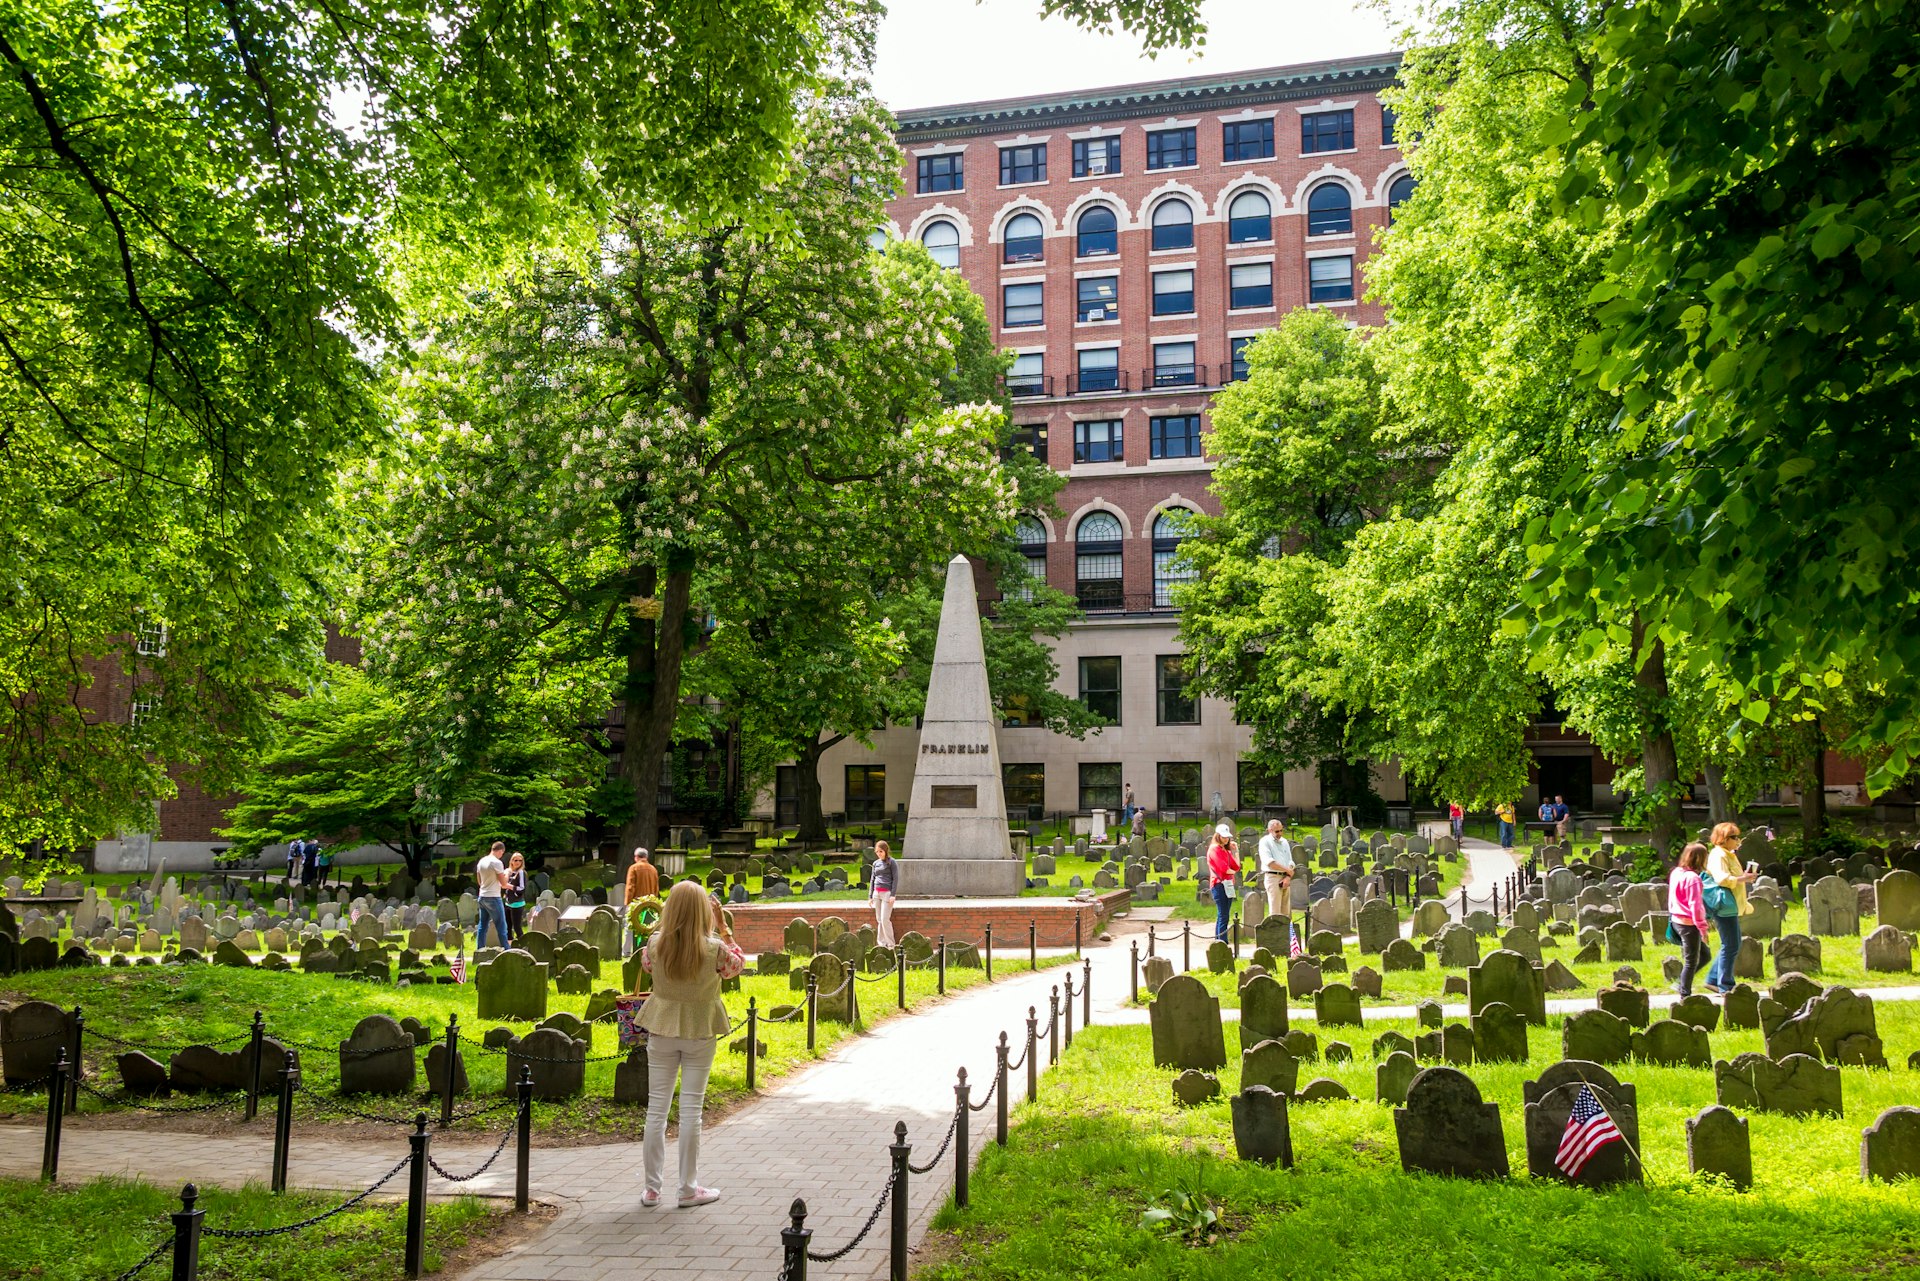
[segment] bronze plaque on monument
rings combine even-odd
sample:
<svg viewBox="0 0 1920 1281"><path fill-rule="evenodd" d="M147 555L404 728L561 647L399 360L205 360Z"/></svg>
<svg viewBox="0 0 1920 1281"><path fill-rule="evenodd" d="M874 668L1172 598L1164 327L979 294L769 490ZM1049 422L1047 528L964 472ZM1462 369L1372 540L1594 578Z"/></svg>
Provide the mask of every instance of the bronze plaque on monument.
<svg viewBox="0 0 1920 1281"><path fill-rule="evenodd" d="M931 809L977 809L977 785L934 785L931 789Z"/></svg>

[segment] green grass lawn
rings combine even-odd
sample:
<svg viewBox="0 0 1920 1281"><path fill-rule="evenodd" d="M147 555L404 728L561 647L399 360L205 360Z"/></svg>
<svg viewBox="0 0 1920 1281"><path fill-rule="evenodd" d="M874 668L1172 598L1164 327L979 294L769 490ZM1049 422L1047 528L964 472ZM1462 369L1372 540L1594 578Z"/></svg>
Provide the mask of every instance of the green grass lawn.
<svg viewBox="0 0 1920 1281"><path fill-rule="evenodd" d="M116 1179L103 1179L78 1185L48 1186L37 1181L0 1180L0 1278L34 1278L38 1281L92 1281L115 1276L135 1264L172 1232L168 1213L179 1209L178 1189ZM198 1276L203 1281L279 1281L296 1276L308 1281L389 1281L403 1273L405 1228L404 1175L396 1181L402 1201L363 1205L306 1230L277 1237L246 1240L201 1239ZM205 1212L204 1227L228 1230L270 1228L298 1221L340 1204L344 1194L295 1192L277 1196L255 1186L235 1192L204 1188L197 1204ZM425 1260L428 1272L439 1272L453 1254L509 1226L510 1216L502 1204L464 1198L428 1204ZM170 1276L171 1256L162 1256L140 1274L144 1279Z"/></svg>
<svg viewBox="0 0 1920 1281"><path fill-rule="evenodd" d="M1576 991L1548 994L1550 999L1587 997L1612 982L1613 972L1625 963L1640 971L1643 986L1656 993L1670 991L1662 969L1665 959L1679 954L1676 946L1648 939L1639 962L1574 964L1571 959L1580 949L1572 936L1553 938L1543 934L1542 959L1549 963L1557 959L1567 964L1584 986ZM1822 983L1865 988L1913 985L1913 974L1866 973L1859 943L1874 927L1873 918L1863 918L1860 938L1822 938ZM1466 969L1442 970L1430 953L1426 970L1382 972L1383 990L1380 999L1365 998L1365 1005L1407 1005L1426 998L1460 1001L1442 996L1444 981L1450 975L1466 978ZM1210 974L1205 967L1205 947L1211 931L1195 928L1193 950L1194 976L1230 1004L1237 1004L1237 978L1232 974ZM1806 933L1810 925L1806 907L1792 904L1784 915L1783 930L1788 933ZM1349 941L1343 952L1350 973L1365 964L1381 969L1379 956L1362 953ZM1180 943L1157 943L1158 953L1172 959L1178 971L1181 961ZM1250 964L1253 949L1250 937L1242 931L1241 965ZM1482 957L1498 948L1498 935L1480 939ZM1769 986L1776 979L1769 959L1765 980L1745 980L1757 986ZM1178 924L1157 926L1163 938L1169 930L1178 930ZM1327 982L1346 981L1342 975L1327 974ZM1141 1003L1149 999L1143 989Z"/></svg>
<svg viewBox="0 0 1920 1281"><path fill-rule="evenodd" d="M947 1206L936 1219L918 1281L1164 1281L1243 1281L1247 1278L1339 1278L1343 1281L1402 1281L1411 1277L1666 1281L1698 1278L1912 1276L1920 1269L1920 1181L1863 1186L1858 1175L1860 1133L1885 1107L1915 1101L1920 1073L1843 1068L1844 1119L1750 1116L1755 1186L1746 1194L1688 1175L1683 1121L1715 1100L1710 1071L1622 1065L1612 1071L1637 1089L1646 1185L1596 1193L1527 1178L1520 1085L1559 1057L1558 1018L1530 1035L1531 1065L1477 1065L1469 1071L1500 1112L1515 1179L1483 1184L1400 1172L1391 1108L1375 1103L1369 1040L1390 1026L1412 1035L1408 1020L1347 1030L1359 1057L1352 1064L1301 1064L1300 1083L1324 1074L1345 1084L1358 1101L1295 1105L1289 1110L1295 1169L1272 1170L1234 1160L1227 1094L1238 1088L1237 1037L1229 1025L1221 1101L1186 1110L1171 1101L1171 1071L1154 1067L1147 1027L1098 1027L1083 1033L1042 1083L1039 1102L1022 1108L1006 1150L986 1144L967 1212ZM1143 1230L1138 1219L1149 1198L1196 1187L1219 1210L1226 1232L1216 1244L1196 1247ZM1890 1002L1879 1009L1890 1060L1920 1045L1920 1008ZM1762 1048L1759 1032L1719 1032L1712 1039L1717 1057Z"/></svg>
<svg viewBox="0 0 1920 1281"><path fill-rule="evenodd" d="M509 1025L478 1021L474 986L386 986L294 972L275 973L196 965L48 971L17 975L6 981L5 999L34 998L83 1009L90 1029L150 1045L210 1044L247 1033L255 1009L265 1011L269 1033L325 1048L324 1052L301 1051L304 1084L322 1094L337 1098L338 1046L360 1019L375 1014L416 1018L442 1034L450 1015L458 1014L471 1095L458 1106L464 1109L505 1097L506 1058L479 1046L486 1028ZM584 1096L564 1103L535 1103L536 1124L543 1136L637 1137L644 1109L612 1103L616 1061L588 1063ZM761 1022L760 1035L768 1048L757 1071L761 1085L824 1054L855 1031L842 1023L820 1022L814 1055L807 1050L803 1015L784 1023ZM743 1038L746 1003L753 996L762 1015L779 1005L802 1005L803 994L791 990L787 976L749 976L725 1000ZM745 1096L745 1057L722 1046L707 1093L710 1115ZM895 977L859 983L861 1021L868 1026L899 1015ZM91 1035L84 1042L90 1082L110 1094L118 1092L117 1047ZM910 1010L937 999L938 975L930 968L908 970L907 999ZM423 1094L419 1099L355 1099L357 1107L397 1116L423 1106L437 1117L436 1102ZM0 1096L0 1114L39 1115L45 1105L29 1096ZM947 968L947 991L963 990L986 982L983 970ZM615 1053L616 1034L610 1020L596 1027L589 1056ZM453 1128L492 1134L506 1123L504 1113L457 1122ZM582 1014L588 998L550 993L547 1009ZM996 951L996 975L1025 971L1026 960ZM302 1122L324 1120L328 1114L303 1098L297 1115ZM122 1110L83 1093L81 1113ZM1041 967L1064 963L1071 957L1041 957ZM618 969L610 978L595 987L618 987ZM423 1054L417 1085L426 1090Z"/></svg>

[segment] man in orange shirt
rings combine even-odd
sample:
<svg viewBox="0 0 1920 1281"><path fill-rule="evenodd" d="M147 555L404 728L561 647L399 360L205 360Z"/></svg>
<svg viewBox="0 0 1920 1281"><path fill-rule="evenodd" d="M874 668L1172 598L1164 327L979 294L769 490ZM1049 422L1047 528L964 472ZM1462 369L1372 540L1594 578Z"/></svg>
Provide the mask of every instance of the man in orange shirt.
<svg viewBox="0 0 1920 1281"><path fill-rule="evenodd" d="M641 898L657 895L659 888L659 871L648 861L650 852L644 847L637 847L633 853L633 862L628 871L626 881L626 901L629 905Z"/></svg>

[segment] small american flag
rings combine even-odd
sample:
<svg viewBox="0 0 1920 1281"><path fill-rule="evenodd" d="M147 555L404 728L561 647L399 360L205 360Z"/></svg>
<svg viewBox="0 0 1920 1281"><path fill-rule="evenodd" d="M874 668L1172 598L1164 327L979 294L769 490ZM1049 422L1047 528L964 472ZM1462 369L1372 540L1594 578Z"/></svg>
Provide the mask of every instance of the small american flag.
<svg viewBox="0 0 1920 1281"><path fill-rule="evenodd" d="M1573 1106L1553 1164L1569 1178L1577 1178L1589 1159L1603 1147L1616 1142L1624 1142L1624 1138L1590 1086L1583 1084Z"/></svg>
<svg viewBox="0 0 1920 1281"><path fill-rule="evenodd" d="M466 980L466 965L463 953L457 953L450 963L451 973L456 983L464 984Z"/></svg>
<svg viewBox="0 0 1920 1281"><path fill-rule="evenodd" d="M1303 948L1297 927L1289 923L1290 941L1290 959L1302 956Z"/></svg>

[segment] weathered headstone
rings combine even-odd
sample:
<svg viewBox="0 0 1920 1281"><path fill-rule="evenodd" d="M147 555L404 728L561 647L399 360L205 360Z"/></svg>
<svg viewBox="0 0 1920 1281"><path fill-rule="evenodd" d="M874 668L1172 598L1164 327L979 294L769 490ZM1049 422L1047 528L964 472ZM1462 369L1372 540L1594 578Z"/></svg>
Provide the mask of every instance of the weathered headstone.
<svg viewBox="0 0 1920 1281"><path fill-rule="evenodd" d="M1816 937L1852 936L1859 934L1859 912L1858 899L1853 886L1841 876L1829 875L1813 883L1805 892L1810 921L1810 933Z"/></svg>
<svg viewBox="0 0 1920 1281"><path fill-rule="evenodd" d="M1693 1024L1669 1018L1653 1022L1646 1030L1632 1033L1632 1054L1637 1060L1659 1066L1710 1067L1713 1061L1707 1031Z"/></svg>
<svg viewBox="0 0 1920 1281"><path fill-rule="evenodd" d="M1258 1085L1282 1095L1291 1095L1297 1086L1298 1061L1281 1040L1266 1040L1242 1051L1241 1060L1241 1088Z"/></svg>
<svg viewBox="0 0 1920 1281"><path fill-rule="evenodd" d="M1596 1007L1616 1016L1637 1028L1645 1028L1650 1020L1650 995L1645 989L1629 985L1615 984L1596 993Z"/></svg>
<svg viewBox="0 0 1920 1281"><path fill-rule="evenodd" d="M1789 1116L1805 1116L1823 1113L1838 1116L1843 1113L1840 1071L1806 1055L1792 1055L1779 1062L1757 1053L1742 1053L1730 1061L1715 1061L1714 1070L1717 1103L1742 1110L1773 1112Z"/></svg>
<svg viewBox="0 0 1920 1281"><path fill-rule="evenodd" d="M1920 875L1913 871L1901 869L1888 872L1876 882L1877 917L1881 926L1890 926L1909 933L1920 932Z"/></svg>
<svg viewBox="0 0 1920 1281"><path fill-rule="evenodd" d="M1523 1083L1523 1090L1529 1173L1537 1178L1552 1179L1593 1187L1622 1182L1639 1182L1642 1177L1636 1088L1618 1081L1607 1068L1594 1061L1564 1060L1547 1068L1537 1080ZM1625 1140L1592 1151L1577 1177L1570 1178L1554 1164L1571 1112L1583 1087L1591 1090Z"/></svg>
<svg viewBox="0 0 1920 1281"><path fill-rule="evenodd" d="M1376 1053L1376 1101L1383 1104L1404 1105L1408 1088L1420 1069L1412 1054L1404 1050L1395 1050L1383 1056Z"/></svg>
<svg viewBox="0 0 1920 1281"><path fill-rule="evenodd" d="M1527 1026L1523 1018L1511 1007L1501 1002L1489 1002L1478 1010L1471 1018L1475 1057L1482 1062L1527 1062L1528 1056Z"/></svg>
<svg viewBox="0 0 1920 1281"><path fill-rule="evenodd" d="M1829 1063L1885 1068L1887 1064L1870 994L1843 987L1831 987L1809 1000L1799 1011L1764 1034L1768 1056L1779 1060L1792 1053L1817 1055Z"/></svg>
<svg viewBox="0 0 1920 1281"><path fill-rule="evenodd" d="M1385 900L1376 898L1362 905L1355 914L1354 921L1360 949L1363 953L1379 953L1399 937L1399 919L1397 909Z"/></svg>
<svg viewBox="0 0 1920 1281"><path fill-rule="evenodd" d="M1913 969L1914 938L1901 929L1889 924L1883 924L1870 933L1862 943L1863 966L1868 973L1911 973Z"/></svg>
<svg viewBox="0 0 1920 1281"><path fill-rule="evenodd" d="M1864 1181L1881 1180L1890 1182L1920 1177L1920 1108L1902 1105L1886 1108L1863 1133L1861 1147L1861 1174Z"/></svg>
<svg viewBox="0 0 1920 1281"><path fill-rule="evenodd" d="M548 1100L560 1100L578 1096L584 1089L586 1042L572 1038L558 1028L540 1027L513 1041L507 1048L507 1090L515 1090L524 1070L532 1074L534 1098Z"/></svg>
<svg viewBox="0 0 1920 1281"><path fill-rule="evenodd" d="M1198 980L1189 975L1176 975L1161 986L1149 1009L1154 1059L1156 1066L1212 1070L1220 1069L1226 1061L1219 1001Z"/></svg>
<svg viewBox="0 0 1920 1281"><path fill-rule="evenodd" d="M1155 955L1146 958L1143 963L1143 982L1148 992L1157 994L1168 980L1175 975L1171 960L1167 957Z"/></svg>
<svg viewBox="0 0 1920 1281"><path fill-rule="evenodd" d="M1394 1118L1402 1167L1406 1172L1426 1172L1458 1177L1503 1178L1509 1175L1509 1163L1497 1104L1483 1102L1477 1086L1466 1074L1450 1067L1430 1067L1420 1072L1407 1087L1405 1105L1395 1109Z"/></svg>
<svg viewBox="0 0 1920 1281"><path fill-rule="evenodd" d="M1689 1169L1695 1175L1711 1175L1723 1178L1738 1190L1746 1190L1752 1184L1752 1164L1749 1127L1745 1118L1720 1105L1709 1105L1685 1122L1686 1140Z"/></svg>
<svg viewBox="0 0 1920 1281"><path fill-rule="evenodd" d="M1287 991L1272 977L1262 975L1249 980L1240 987L1239 994L1240 1010L1239 1033L1242 1050L1285 1035L1289 1028L1288 1022L1289 1012Z"/></svg>
<svg viewBox="0 0 1920 1281"><path fill-rule="evenodd" d="M1624 1062L1631 1054L1633 1027L1625 1020L1601 1008L1569 1014L1562 1026L1562 1051L1564 1059L1608 1063Z"/></svg>
<svg viewBox="0 0 1920 1281"><path fill-rule="evenodd" d="M1220 1093L1218 1077L1212 1072L1189 1068L1181 1072L1172 1082L1172 1090L1176 1103L1185 1106L1196 1106L1217 1099Z"/></svg>
<svg viewBox="0 0 1920 1281"><path fill-rule="evenodd" d="M347 1039L339 1044L340 1093L403 1094L414 1090L416 1068L413 1036L401 1028L397 1021L385 1015L371 1015L360 1020Z"/></svg>
<svg viewBox="0 0 1920 1281"><path fill-rule="evenodd" d="M1239 1159L1256 1161L1266 1165L1290 1168L1293 1162L1288 1115L1287 1098L1258 1084L1244 1087L1230 1101L1231 1114L1236 1153Z"/></svg>
<svg viewBox="0 0 1920 1281"><path fill-rule="evenodd" d="M1544 1025L1546 1021L1544 980L1541 970L1517 952L1495 951L1469 970L1468 1004L1470 1014L1475 1013L1486 1004L1497 1001L1509 1005L1527 1022Z"/></svg>
<svg viewBox="0 0 1920 1281"><path fill-rule="evenodd" d="M477 1016L482 1019L536 1021L547 1016L548 970L525 951L511 949L473 967L473 980L477 995Z"/></svg>

